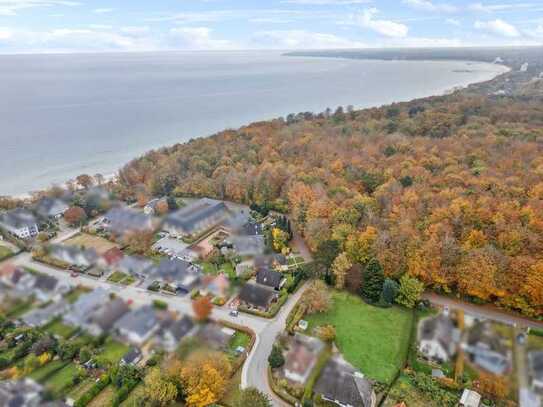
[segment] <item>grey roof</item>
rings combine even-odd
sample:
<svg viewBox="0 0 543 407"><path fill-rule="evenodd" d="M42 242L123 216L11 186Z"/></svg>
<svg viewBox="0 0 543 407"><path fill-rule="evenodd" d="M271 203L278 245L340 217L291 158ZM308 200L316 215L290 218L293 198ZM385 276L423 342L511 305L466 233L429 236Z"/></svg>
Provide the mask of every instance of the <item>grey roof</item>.
<svg viewBox="0 0 543 407"><path fill-rule="evenodd" d="M65 202L59 199L47 197L44 197L36 204L35 209L36 213L40 216L46 218L56 216L65 212L69 207Z"/></svg>
<svg viewBox="0 0 543 407"><path fill-rule="evenodd" d="M152 271L153 278L159 279L171 283L175 283L186 288L190 288L198 282L201 275L200 269L189 262L175 258L176 259L163 259L157 267Z"/></svg>
<svg viewBox="0 0 543 407"><path fill-rule="evenodd" d="M41 274L37 274L35 284L34 283L35 288L40 289L44 291L54 291L58 284L58 280L54 277L47 275Z"/></svg>
<svg viewBox="0 0 543 407"><path fill-rule="evenodd" d="M240 300L249 304L255 306L262 308L266 308L271 302L273 298L277 295L275 291L259 285L247 283L242 288L239 295Z"/></svg>
<svg viewBox="0 0 543 407"><path fill-rule="evenodd" d="M142 274L153 266L153 262L143 257L135 256L124 256L116 266L117 269L127 273Z"/></svg>
<svg viewBox="0 0 543 407"><path fill-rule="evenodd" d="M117 298L106 303L96 310L89 318L89 322L97 325L104 331L109 331L113 326L117 320L118 320L130 310L127 304L121 298Z"/></svg>
<svg viewBox="0 0 543 407"><path fill-rule="evenodd" d="M315 385L314 389L315 393L323 396L327 399L339 402L345 405L349 405L359 407L370 407L371 405L373 392L371 383L365 379L348 363L339 357L331 357L323 369Z"/></svg>
<svg viewBox="0 0 543 407"><path fill-rule="evenodd" d="M256 279L257 283L268 286L274 288L279 288L280 284L283 279L283 275L281 273L268 269L262 269L257 272Z"/></svg>
<svg viewBox="0 0 543 407"><path fill-rule="evenodd" d="M140 350L134 347L132 347L127 353L123 355L121 361L126 364L131 364L133 363L140 358L142 354Z"/></svg>
<svg viewBox="0 0 543 407"><path fill-rule="evenodd" d="M65 320L70 323L77 324L81 324L89 318L92 312L102 305L110 297L107 291L100 287L88 293L82 294L72 306L69 314L65 315Z"/></svg>
<svg viewBox="0 0 543 407"><path fill-rule="evenodd" d="M114 233L123 234L132 231L143 231L152 229L152 218L145 214L129 208L121 207L117 207L109 210L103 218L109 223L109 227Z"/></svg>
<svg viewBox="0 0 543 407"><path fill-rule="evenodd" d="M31 227L37 224L35 216L29 211L25 209L21 208L17 208L10 211L3 213L0 217L0 223L5 224L17 229L25 227Z"/></svg>
<svg viewBox="0 0 543 407"><path fill-rule="evenodd" d="M182 228L185 232L190 233L196 228L199 223L207 219L212 222L219 221L222 216L228 212L228 209L224 202L205 198L203 198L178 210L166 217L165 222L166 224Z"/></svg>
<svg viewBox="0 0 543 407"><path fill-rule="evenodd" d="M43 308L35 308L29 311L22 316L21 319L26 325L35 327L43 325L50 321L54 318L60 315L65 311L67 307L67 303L63 300L58 302L53 302Z"/></svg>
<svg viewBox="0 0 543 407"><path fill-rule="evenodd" d="M543 380L543 351L533 351L528 353L528 357L531 371L534 377L539 380Z"/></svg>
<svg viewBox="0 0 543 407"><path fill-rule="evenodd" d="M91 264L95 263L98 259L98 255L94 249L82 249L78 247L74 246L68 246L59 244L48 245L49 255L58 258L59 260L66 261L66 260L63 256L68 257L71 263L77 264L81 256L87 263Z"/></svg>
<svg viewBox="0 0 543 407"><path fill-rule="evenodd" d="M216 348L224 348L228 345L230 340L233 336L227 331L231 331L231 329L220 325L216 323L208 323L202 327L198 333L198 337L205 341L209 346Z"/></svg>
<svg viewBox="0 0 543 407"><path fill-rule="evenodd" d="M168 326L164 328L164 332L169 332L173 337L177 341L179 341L185 336L193 329L195 325L193 321L189 316L185 315L180 319L172 321Z"/></svg>
<svg viewBox="0 0 543 407"><path fill-rule="evenodd" d="M13 381L15 380L4 381L0 382L0 406L11 407L28 407L41 406L42 396L41 398L42 386L29 379Z"/></svg>
<svg viewBox="0 0 543 407"><path fill-rule="evenodd" d="M138 334L140 336L144 336L158 325L158 319L155 311L152 306L142 306L126 314L115 323L115 328Z"/></svg>
<svg viewBox="0 0 543 407"><path fill-rule="evenodd" d="M421 321L420 334L420 339L429 340L436 340L442 345L444 349L449 349L450 345L453 340L454 332L455 327L451 319L447 316L441 313L439 316L427 318Z"/></svg>
<svg viewBox="0 0 543 407"><path fill-rule="evenodd" d="M237 254L242 255L260 255L264 253L265 249L265 241L263 236L259 235L243 235L239 236L231 236L228 240L232 245Z"/></svg>
<svg viewBox="0 0 543 407"><path fill-rule="evenodd" d="M241 235L250 236L262 236L264 233L263 229L264 229L263 225L261 223L253 222L247 222L240 228L239 232Z"/></svg>

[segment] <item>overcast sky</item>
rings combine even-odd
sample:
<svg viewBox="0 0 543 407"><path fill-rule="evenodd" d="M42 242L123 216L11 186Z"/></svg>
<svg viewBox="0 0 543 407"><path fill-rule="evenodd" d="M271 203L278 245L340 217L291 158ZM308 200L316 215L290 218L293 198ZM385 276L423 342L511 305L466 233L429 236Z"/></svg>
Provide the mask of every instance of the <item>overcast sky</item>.
<svg viewBox="0 0 543 407"><path fill-rule="evenodd" d="M42 52L184 50L279 49L445 46L500 45L543 45L543 0L512 0L481 2L466 0L199 0L0 0L0 53Z"/></svg>

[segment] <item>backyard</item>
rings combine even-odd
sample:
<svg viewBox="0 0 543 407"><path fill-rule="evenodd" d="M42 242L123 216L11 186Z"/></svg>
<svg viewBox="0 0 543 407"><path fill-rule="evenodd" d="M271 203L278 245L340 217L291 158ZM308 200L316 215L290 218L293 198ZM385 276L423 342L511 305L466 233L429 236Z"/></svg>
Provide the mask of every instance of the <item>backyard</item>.
<svg viewBox="0 0 543 407"><path fill-rule="evenodd" d="M118 363L122 356L128 352L129 346L111 339L107 339L100 354L97 358L100 364L114 364Z"/></svg>
<svg viewBox="0 0 543 407"><path fill-rule="evenodd" d="M87 234L84 233L80 233L67 240L63 242L63 245L69 246L82 247L86 249L94 249L100 256L110 249L119 246L101 237Z"/></svg>
<svg viewBox="0 0 543 407"><path fill-rule="evenodd" d="M8 247L1 245L0 246L0 260L1 260L11 255L12 253L12 252Z"/></svg>
<svg viewBox="0 0 543 407"><path fill-rule="evenodd" d="M407 356L411 325L413 316L411 311L397 307L385 308L379 308L367 304L358 297L347 293L334 291L332 294L333 304L331 309L325 313L306 316L309 323L308 332L312 332L313 328L321 325L330 324L336 327L336 343L345 358L363 373L371 378L384 383L390 383L403 365Z"/></svg>
<svg viewBox="0 0 543 407"><path fill-rule="evenodd" d="M45 327L45 330L50 333L57 337L60 337L64 339L67 339L74 335L77 332L78 328L71 326L66 325L62 323L61 319L57 319L52 322Z"/></svg>

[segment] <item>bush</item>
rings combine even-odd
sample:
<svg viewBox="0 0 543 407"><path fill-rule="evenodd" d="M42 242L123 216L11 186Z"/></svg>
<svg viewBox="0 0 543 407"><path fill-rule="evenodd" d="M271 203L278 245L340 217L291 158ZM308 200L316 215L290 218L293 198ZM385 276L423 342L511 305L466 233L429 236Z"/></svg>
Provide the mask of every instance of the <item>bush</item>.
<svg viewBox="0 0 543 407"><path fill-rule="evenodd" d="M268 358L268 361L271 368L278 368L284 365L285 361L282 350L279 346L275 345L274 345L270 354Z"/></svg>
<svg viewBox="0 0 543 407"><path fill-rule="evenodd" d="M103 389L109 385L111 380L109 374L104 374L98 381L94 383L92 387L85 393L74 403L74 407L84 407L88 405Z"/></svg>
<svg viewBox="0 0 543 407"><path fill-rule="evenodd" d="M162 310L167 310L168 308L168 304L165 302L157 299L153 301L153 306L155 309Z"/></svg>

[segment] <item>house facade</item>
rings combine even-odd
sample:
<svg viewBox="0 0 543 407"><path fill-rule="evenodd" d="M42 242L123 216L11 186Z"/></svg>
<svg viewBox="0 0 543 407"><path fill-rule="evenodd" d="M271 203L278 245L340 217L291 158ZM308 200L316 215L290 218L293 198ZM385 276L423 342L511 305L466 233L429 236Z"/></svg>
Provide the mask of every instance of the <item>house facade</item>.
<svg viewBox="0 0 543 407"><path fill-rule="evenodd" d="M0 215L0 226L9 233L18 238L24 240L30 239L36 236L39 232L39 227L36 219L32 213L24 209L18 208Z"/></svg>

